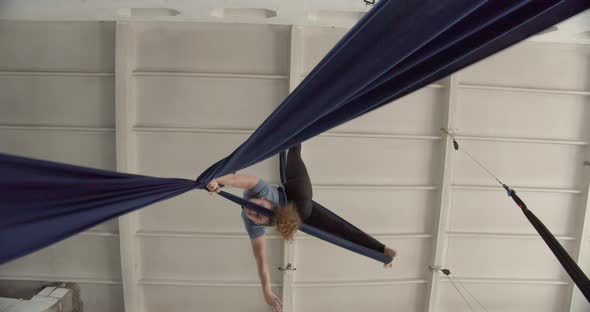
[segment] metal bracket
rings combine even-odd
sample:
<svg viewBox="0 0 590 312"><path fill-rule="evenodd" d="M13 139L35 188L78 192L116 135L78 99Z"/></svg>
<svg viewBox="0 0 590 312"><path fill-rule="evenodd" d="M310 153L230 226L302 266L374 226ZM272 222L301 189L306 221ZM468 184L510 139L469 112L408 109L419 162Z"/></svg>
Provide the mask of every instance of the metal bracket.
<svg viewBox="0 0 590 312"><path fill-rule="evenodd" d="M428 266L431 271L434 272L440 271L443 268L440 266L434 265L430 265Z"/></svg>
<svg viewBox="0 0 590 312"><path fill-rule="evenodd" d="M289 263L284 267L280 267L277 269L284 272L287 271L294 271L297 269L290 263Z"/></svg>
<svg viewBox="0 0 590 312"><path fill-rule="evenodd" d="M440 128L441 131L448 135L452 138L454 139L454 136L461 130L458 128L446 128L442 127L444 128Z"/></svg>
<svg viewBox="0 0 590 312"><path fill-rule="evenodd" d="M364 4L365 2L365 5L369 6L370 4L371 6L374 5L376 0L363 0Z"/></svg>
<svg viewBox="0 0 590 312"><path fill-rule="evenodd" d="M442 266L433 265L429 265L429 269L433 272L440 272L444 274L445 275L449 276L451 273L452 272L448 269L440 267Z"/></svg>
<svg viewBox="0 0 590 312"><path fill-rule="evenodd" d="M584 161L583 165L586 166L590 166L590 161Z"/></svg>

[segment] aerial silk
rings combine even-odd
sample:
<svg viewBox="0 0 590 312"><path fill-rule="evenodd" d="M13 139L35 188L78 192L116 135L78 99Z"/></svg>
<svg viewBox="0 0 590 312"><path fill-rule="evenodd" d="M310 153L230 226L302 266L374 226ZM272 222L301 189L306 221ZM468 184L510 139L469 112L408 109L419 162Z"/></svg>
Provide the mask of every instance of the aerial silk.
<svg viewBox="0 0 590 312"><path fill-rule="evenodd" d="M207 183L214 178L249 167L334 127L360 116L423 87L552 26L590 7L590 0L487 1L483 0L381 0L349 31L248 139L233 152L204 171L196 180L160 178L98 170L0 154L0 264L9 261L59 241L107 220L194 189L205 189ZM364 254L359 247L309 228L311 234ZM240 199L225 193L223 196L239 203ZM374 254L367 255L384 262L389 260Z"/></svg>

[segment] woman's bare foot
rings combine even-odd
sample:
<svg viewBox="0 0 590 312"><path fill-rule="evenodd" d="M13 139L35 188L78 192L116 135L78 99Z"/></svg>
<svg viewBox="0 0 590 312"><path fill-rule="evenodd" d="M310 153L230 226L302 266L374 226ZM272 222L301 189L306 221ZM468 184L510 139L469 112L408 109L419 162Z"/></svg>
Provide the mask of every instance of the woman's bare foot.
<svg viewBox="0 0 590 312"><path fill-rule="evenodd" d="M388 256L393 259L394 259L396 255L397 254L395 250L390 248L386 246L384 250L384 254L387 256ZM393 264L393 260L392 261L384 265L385 268L391 268Z"/></svg>

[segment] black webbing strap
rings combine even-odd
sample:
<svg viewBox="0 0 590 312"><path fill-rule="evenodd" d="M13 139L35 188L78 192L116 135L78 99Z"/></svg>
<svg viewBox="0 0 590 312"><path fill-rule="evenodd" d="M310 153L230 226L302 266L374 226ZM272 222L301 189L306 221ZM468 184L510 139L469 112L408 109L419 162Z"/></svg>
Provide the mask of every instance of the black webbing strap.
<svg viewBox="0 0 590 312"><path fill-rule="evenodd" d="M590 281L586 275L549 230L545 226L527 207L523 200L517 195L515 191L508 187L507 185L503 184L503 186L515 203L519 206L526 217L551 250L568 274L585 297L590 303Z"/></svg>

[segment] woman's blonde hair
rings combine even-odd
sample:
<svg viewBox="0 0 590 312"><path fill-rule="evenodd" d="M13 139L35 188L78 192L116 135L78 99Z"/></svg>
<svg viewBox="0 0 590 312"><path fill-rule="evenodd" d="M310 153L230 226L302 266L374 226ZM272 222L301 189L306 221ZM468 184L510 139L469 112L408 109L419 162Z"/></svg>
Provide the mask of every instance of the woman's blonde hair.
<svg viewBox="0 0 590 312"><path fill-rule="evenodd" d="M275 213L276 227L278 231L285 240L291 240L298 229L300 225L301 221L298 212L294 203L290 202L284 207L280 207L274 211Z"/></svg>

